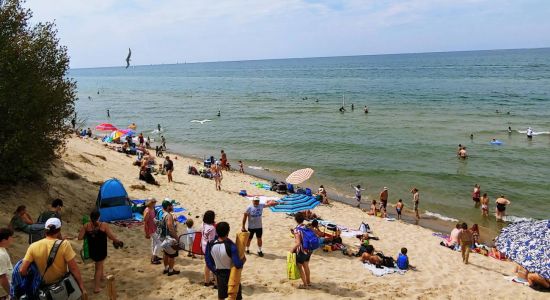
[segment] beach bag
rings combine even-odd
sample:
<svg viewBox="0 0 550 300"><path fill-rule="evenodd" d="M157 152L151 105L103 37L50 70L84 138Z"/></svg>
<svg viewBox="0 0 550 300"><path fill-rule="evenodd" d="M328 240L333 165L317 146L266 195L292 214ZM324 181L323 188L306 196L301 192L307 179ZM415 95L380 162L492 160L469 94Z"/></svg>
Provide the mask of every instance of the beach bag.
<svg viewBox="0 0 550 300"><path fill-rule="evenodd" d="M359 231L362 231L360 232L366 233L371 232L370 226L366 223L362 222L360 226L359 227Z"/></svg>
<svg viewBox="0 0 550 300"><path fill-rule="evenodd" d="M77 282L72 274L69 271L62 279L55 283L47 285L43 285L38 289L38 293L37 298L40 300L74 300L81 299L82 293L79 287ZM48 257L46 268L42 276L42 278L54 261L60 246L63 242L63 240L56 240Z"/></svg>
<svg viewBox="0 0 550 300"><path fill-rule="evenodd" d="M239 195L242 196L247 196L247 191L245 190L240 190Z"/></svg>
<svg viewBox="0 0 550 300"><path fill-rule="evenodd" d="M396 267L395 266L395 262L393 258L391 257L384 256L382 253L377 253L377 255L381 258L382 262L381 265L385 267L392 268Z"/></svg>
<svg viewBox="0 0 550 300"><path fill-rule="evenodd" d="M296 280L301 278L300 273L297 266L296 259L296 253L292 253L288 252L287 255L287 276L289 280Z"/></svg>
<svg viewBox="0 0 550 300"><path fill-rule="evenodd" d="M45 238L45 224L43 223L37 223L29 225L29 244L31 244L44 238Z"/></svg>
<svg viewBox="0 0 550 300"><path fill-rule="evenodd" d="M310 228L304 227L298 227L298 230L300 230L302 238L302 247L303 249L311 252L319 248L320 244L319 243L319 239L315 233Z"/></svg>

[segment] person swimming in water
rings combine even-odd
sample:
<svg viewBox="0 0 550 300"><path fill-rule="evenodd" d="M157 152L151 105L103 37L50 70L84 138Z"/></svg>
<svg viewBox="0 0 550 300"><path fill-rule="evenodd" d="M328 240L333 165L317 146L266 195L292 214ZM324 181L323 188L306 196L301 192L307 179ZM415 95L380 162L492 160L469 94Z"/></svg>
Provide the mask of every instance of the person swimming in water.
<svg viewBox="0 0 550 300"><path fill-rule="evenodd" d="M532 139L533 133L533 131L530 126L527 130L527 137L528 139Z"/></svg>
<svg viewBox="0 0 550 300"><path fill-rule="evenodd" d="M222 116L221 115L221 111L219 110L217 114L218 117Z"/></svg>
<svg viewBox="0 0 550 300"><path fill-rule="evenodd" d="M341 113L345 112L345 109L343 105L342 108L341 106L339 110Z"/></svg>
<svg viewBox="0 0 550 300"><path fill-rule="evenodd" d="M368 107L365 105L364 108L364 113L367 114L369 113Z"/></svg>
<svg viewBox="0 0 550 300"><path fill-rule="evenodd" d="M111 110L107 109L107 117L110 118L110 111Z"/></svg>
<svg viewBox="0 0 550 300"><path fill-rule="evenodd" d="M352 102L351 106L351 110L354 111L354 105Z"/></svg>
<svg viewBox="0 0 550 300"><path fill-rule="evenodd" d="M470 139L473 140L474 136L473 134L474 133L470 134Z"/></svg>
<svg viewBox="0 0 550 300"><path fill-rule="evenodd" d="M159 132L161 131L161 127L160 122L158 125L157 123L157 128Z"/></svg>
<svg viewBox="0 0 550 300"><path fill-rule="evenodd" d="M508 134L511 134L512 132L512 130L510 126L508 128Z"/></svg>

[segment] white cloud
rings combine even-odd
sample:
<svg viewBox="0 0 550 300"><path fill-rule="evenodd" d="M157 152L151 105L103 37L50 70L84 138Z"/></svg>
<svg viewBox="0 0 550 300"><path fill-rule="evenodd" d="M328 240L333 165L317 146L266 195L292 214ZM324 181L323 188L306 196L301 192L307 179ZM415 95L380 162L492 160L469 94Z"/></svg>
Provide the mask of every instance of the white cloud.
<svg viewBox="0 0 550 300"><path fill-rule="evenodd" d="M135 64L170 63L178 61L202 61L280 57L314 56L360 54L378 52L405 52L423 49L426 43L420 45L408 44L399 50L399 40L415 40L406 33L415 31L432 30L421 37L431 35L444 36L446 22L464 23L467 27L472 22L487 22L487 20L477 20L471 16L483 13L490 17L493 11L500 9L499 14L513 13L513 8L504 8L486 0L399 0L395 1L361 0L192 0L185 1L169 0L160 1L146 0L105 0L83 1L59 0L55 1L39 0L28 0L26 6L33 10L36 21L56 20L58 26L61 42L68 46L73 67L91 66L122 65L128 47L133 47ZM437 48L443 46L442 41L429 41ZM544 20L541 26L548 29L548 21ZM461 40L452 42L465 43Z"/></svg>

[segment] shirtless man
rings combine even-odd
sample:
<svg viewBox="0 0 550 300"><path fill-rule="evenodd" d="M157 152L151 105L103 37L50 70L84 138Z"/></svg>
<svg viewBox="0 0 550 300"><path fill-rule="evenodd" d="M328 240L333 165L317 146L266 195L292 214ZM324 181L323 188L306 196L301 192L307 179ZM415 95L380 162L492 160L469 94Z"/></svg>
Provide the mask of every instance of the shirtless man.
<svg viewBox="0 0 550 300"><path fill-rule="evenodd" d="M388 188L386 187L385 186L380 194L379 198L380 202L380 211L384 211L385 212L386 210L388 198Z"/></svg>
<svg viewBox="0 0 550 300"><path fill-rule="evenodd" d="M413 205L416 216L416 219L420 219L419 212L419 191L417 188L413 188L411 191L411 192L413 195Z"/></svg>
<svg viewBox="0 0 550 300"><path fill-rule="evenodd" d="M370 244L365 246L366 250L361 256L360 261L364 262L363 263L367 262L374 265L381 265L382 263L382 261L380 257L374 254L374 247Z"/></svg>

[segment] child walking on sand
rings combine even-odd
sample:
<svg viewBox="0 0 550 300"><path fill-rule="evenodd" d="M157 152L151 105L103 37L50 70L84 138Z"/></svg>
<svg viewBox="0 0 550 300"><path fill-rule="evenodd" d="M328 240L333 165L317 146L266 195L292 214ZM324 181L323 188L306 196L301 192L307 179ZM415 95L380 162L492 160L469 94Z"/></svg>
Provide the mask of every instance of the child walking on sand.
<svg viewBox="0 0 550 300"><path fill-rule="evenodd" d="M186 241L187 247L190 251L192 249L193 243L195 236L195 230L193 227L194 223L193 219L187 219L185 223L185 224L187 228ZM195 256L192 252L188 252L188 255L186 256L190 257L195 258Z"/></svg>

